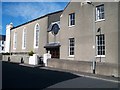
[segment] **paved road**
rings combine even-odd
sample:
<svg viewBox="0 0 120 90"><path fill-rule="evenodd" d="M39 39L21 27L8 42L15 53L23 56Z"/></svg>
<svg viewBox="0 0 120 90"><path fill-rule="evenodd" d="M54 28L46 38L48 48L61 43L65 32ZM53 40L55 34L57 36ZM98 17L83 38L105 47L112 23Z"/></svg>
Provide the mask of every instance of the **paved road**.
<svg viewBox="0 0 120 90"><path fill-rule="evenodd" d="M118 86L118 84L114 82L112 82L101 80L95 79L79 76L66 72L51 70L49 70L41 68L36 68L21 66L17 64L13 63L6 62L2 62L2 70L3 79L2 77L3 83L2 82L3 89L6 88L38 88L42 89L47 88L117 88Z"/></svg>
<svg viewBox="0 0 120 90"><path fill-rule="evenodd" d="M118 86L118 84L116 83L111 82L102 80L95 79L83 77L79 77L77 78L65 81L64 82L58 83L47 88L117 88Z"/></svg>

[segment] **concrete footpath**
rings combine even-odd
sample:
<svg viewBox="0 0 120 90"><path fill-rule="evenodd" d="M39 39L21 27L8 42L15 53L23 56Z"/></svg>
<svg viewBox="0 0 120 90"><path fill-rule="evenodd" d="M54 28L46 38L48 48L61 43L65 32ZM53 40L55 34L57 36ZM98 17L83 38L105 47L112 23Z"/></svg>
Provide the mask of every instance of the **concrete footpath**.
<svg viewBox="0 0 120 90"><path fill-rule="evenodd" d="M107 81L115 82L120 84L120 78L117 77L107 76L95 74L83 72L80 72L68 70L60 69L48 67L40 67L40 68L52 70L61 71L68 72L79 76L91 78L104 80Z"/></svg>
<svg viewBox="0 0 120 90"><path fill-rule="evenodd" d="M18 64L20 65L29 67L38 68L50 70L60 71L67 72L80 76L85 77L91 78L104 80L107 81L115 82L120 83L120 76L119 78L117 77L107 76L95 74L83 72L81 72L69 70L60 69L56 68L48 67L44 67L41 65L36 65L22 64Z"/></svg>

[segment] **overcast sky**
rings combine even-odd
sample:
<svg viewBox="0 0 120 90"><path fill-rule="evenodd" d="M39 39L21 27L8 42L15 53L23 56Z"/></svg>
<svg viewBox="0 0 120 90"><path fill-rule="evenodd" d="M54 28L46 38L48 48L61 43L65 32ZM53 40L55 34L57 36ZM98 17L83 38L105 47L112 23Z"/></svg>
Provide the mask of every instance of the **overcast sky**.
<svg viewBox="0 0 120 90"><path fill-rule="evenodd" d="M67 2L2 2L2 25L0 22L0 28L2 32L2 33L0 31L0 34L3 34L5 35L6 25L12 22L14 26L17 26L24 23L39 17L46 14L57 11L62 10L64 9L67 4L68 4L68 0L67 1ZM0 6L1 8L1 4Z"/></svg>

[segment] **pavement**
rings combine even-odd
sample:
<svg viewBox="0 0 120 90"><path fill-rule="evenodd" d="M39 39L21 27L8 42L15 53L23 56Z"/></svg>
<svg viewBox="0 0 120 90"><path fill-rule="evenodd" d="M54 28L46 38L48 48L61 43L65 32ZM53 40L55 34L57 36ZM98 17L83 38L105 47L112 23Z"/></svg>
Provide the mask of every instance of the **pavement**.
<svg viewBox="0 0 120 90"><path fill-rule="evenodd" d="M18 64L24 66L31 67L35 68L35 67L43 69L51 70L58 71L66 72L80 76L85 77L96 79L105 80L106 81L115 82L120 84L120 77L114 77L110 76L100 75L91 73L76 71L68 70L56 68L50 67L44 67L41 65L37 65L23 64Z"/></svg>

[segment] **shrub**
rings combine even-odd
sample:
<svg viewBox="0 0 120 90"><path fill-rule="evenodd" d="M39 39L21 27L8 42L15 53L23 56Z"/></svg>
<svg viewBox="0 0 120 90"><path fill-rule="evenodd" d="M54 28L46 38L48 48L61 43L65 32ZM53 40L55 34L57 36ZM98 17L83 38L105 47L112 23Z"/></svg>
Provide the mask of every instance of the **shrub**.
<svg viewBox="0 0 120 90"><path fill-rule="evenodd" d="M31 50L28 54L30 55L28 56L33 56L34 52L32 51Z"/></svg>
<svg viewBox="0 0 120 90"><path fill-rule="evenodd" d="M5 53L2 53L2 55L12 55L12 53L7 53L9 52Z"/></svg>

